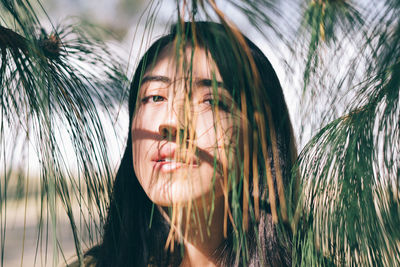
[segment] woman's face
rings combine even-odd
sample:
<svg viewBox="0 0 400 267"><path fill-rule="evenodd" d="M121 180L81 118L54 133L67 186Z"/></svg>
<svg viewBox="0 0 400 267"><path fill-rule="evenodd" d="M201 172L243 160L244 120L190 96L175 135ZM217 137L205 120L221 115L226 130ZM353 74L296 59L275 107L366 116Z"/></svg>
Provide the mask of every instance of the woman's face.
<svg viewBox="0 0 400 267"><path fill-rule="evenodd" d="M238 134L240 113L235 105L229 92L224 88L222 79L212 58L201 48L186 47L184 62L177 62L171 44L162 50L155 63L145 72L139 92L137 104L132 123L132 145L134 170L141 185L148 196L154 203L163 206L169 206L174 203L184 203L204 197L208 200L213 189L216 197L223 196L222 189L223 173L232 168L228 163L232 164L234 158Z"/></svg>

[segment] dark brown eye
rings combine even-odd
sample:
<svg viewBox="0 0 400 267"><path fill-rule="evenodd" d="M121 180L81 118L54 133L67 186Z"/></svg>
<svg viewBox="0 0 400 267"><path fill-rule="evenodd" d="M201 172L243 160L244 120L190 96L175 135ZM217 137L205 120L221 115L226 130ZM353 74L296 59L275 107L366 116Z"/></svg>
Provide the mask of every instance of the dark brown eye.
<svg viewBox="0 0 400 267"><path fill-rule="evenodd" d="M206 97L203 101L203 103L213 108L219 108L220 110L228 112L230 109L227 103L221 99L216 100L212 97Z"/></svg>
<svg viewBox="0 0 400 267"><path fill-rule="evenodd" d="M211 106L213 106L215 102L214 103L214 99L210 98L206 98L208 99L204 99L203 102L203 103L207 104Z"/></svg>
<svg viewBox="0 0 400 267"><path fill-rule="evenodd" d="M149 102L160 102L165 100L165 98L159 95L153 95L155 96L151 96L149 100L151 101Z"/></svg>
<svg viewBox="0 0 400 267"><path fill-rule="evenodd" d="M165 101L166 99L165 97L158 95L152 95L150 96L145 97L142 99L142 103L149 103L147 102L153 103Z"/></svg>

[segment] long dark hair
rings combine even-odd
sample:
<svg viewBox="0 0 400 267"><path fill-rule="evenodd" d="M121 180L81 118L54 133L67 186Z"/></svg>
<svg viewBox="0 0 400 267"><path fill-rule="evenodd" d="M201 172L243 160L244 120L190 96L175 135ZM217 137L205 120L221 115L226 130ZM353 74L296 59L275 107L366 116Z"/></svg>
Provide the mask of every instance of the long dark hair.
<svg viewBox="0 0 400 267"><path fill-rule="evenodd" d="M255 200L249 199L249 209L254 213L256 200L259 207L257 219L249 219L249 224L246 230L234 231L232 225L236 223L236 229L243 229L239 218L230 223L228 237L223 245L214 255L221 266L280 266L291 265L290 255L291 253L290 234L280 235L276 222L276 210L279 210L278 216L285 221L287 216L282 211L282 198L278 198L280 182L288 186L293 162L296 154L292 129L281 87L277 77L269 61L251 41L234 31L229 26L208 22L188 22L175 25L169 34L155 41L142 58L134 75L131 85L129 100L129 113L131 126L138 93L143 75L148 67L155 62L160 51L169 44L173 43L179 34L184 36L186 41L193 42L194 40L210 54L217 66L225 86L229 90L241 109L246 105L247 118L249 122L249 144L250 152L255 150L257 155L257 169L259 198ZM174 266L180 264L181 256L179 248L171 252L164 248L170 227L157 208L147 196L138 181L133 168L131 131L130 129L125 152L115 179L102 243L87 253L95 257L99 267L112 266ZM271 207L271 198L268 192L267 179L268 173L272 173L273 181L273 193L276 204ZM253 179L249 179L250 197L254 192ZM258 145L254 142L253 136L258 136ZM250 168L250 177L255 175L254 170ZM239 189L242 200L244 189ZM244 92L245 100L243 103L241 92ZM277 238L286 235L287 239ZM243 37L244 43L239 40Z"/></svg>

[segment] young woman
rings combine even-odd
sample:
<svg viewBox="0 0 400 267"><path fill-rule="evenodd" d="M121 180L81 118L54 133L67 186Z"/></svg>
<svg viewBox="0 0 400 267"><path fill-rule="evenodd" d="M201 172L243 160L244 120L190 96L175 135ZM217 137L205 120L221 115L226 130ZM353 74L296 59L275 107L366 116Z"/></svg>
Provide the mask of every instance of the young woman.
<svg viewBox="0 0 400 267"><path fill-rule="evenodd" d="M291 170L296 154L292 129L280 84L270 63L260 50L249 40L233 28L210 22L186 22L173 26L171 32L154 43L141 59L131 85L129 104L130 127L126 148L115 181L102 243L86 253L86 260L100 267L111 266L287 266L291 264L290 233L279 232L278 221L287 221L287 197L285 193L288 189Z"/></svg>

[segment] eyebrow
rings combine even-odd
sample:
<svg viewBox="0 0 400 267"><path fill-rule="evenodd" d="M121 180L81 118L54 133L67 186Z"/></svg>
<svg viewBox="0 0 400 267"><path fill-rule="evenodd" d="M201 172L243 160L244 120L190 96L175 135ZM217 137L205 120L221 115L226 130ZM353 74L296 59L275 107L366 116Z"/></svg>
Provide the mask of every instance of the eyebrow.
<svg viewBox="0 0 400 267"><path fill-rule="evenodd" d="M209 87L213 86L214 84L218 85L216 86L220 88L225 88L224 84L222 84L224 83L216 80L205 79L201 79L201 80L196 81L196 85L200 86Z"/></svg>
<svg viewBox="0 0 400 267"><path fill-rule="evenodd" d="M167 84L171 83L171 79L165 76L146 76L142 79L141 84L141 85L146 84L144 83L155 81L153 82L158 82L167 83Z"/></svg>
<svg viewBox="0 0 400 267"><path fill-rule="evenodd" d="M146 76L142 79L141 84L142 85L148 82L160 82L168 84L172 83L172 80L169 78L165 76L161 76L157 75L156 76L148 75L150 76ZM219 88L225 88L224 83L219 81L208 79L202 79L195 81L195 83L198 86L209 87L213 86L214 82Z"/></svg>

